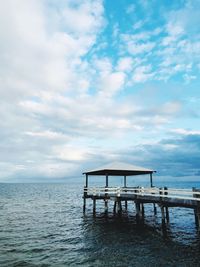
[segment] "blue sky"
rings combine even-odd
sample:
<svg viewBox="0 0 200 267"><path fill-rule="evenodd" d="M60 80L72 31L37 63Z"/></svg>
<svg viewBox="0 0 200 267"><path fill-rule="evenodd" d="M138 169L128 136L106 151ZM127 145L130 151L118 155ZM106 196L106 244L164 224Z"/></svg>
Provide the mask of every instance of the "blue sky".
<svg viewBox="0 0 200 267"><path fill-rule="evenodd" d="M114 161L121 161L156 169L159 175L198 177L200 173L200 110L199 74L200 70L200 1L181 0L173 1L139 1L64 0L9 0L0 2L0 88L1 92L0 105L1 114L0 127L0 181L5 182L64 181L70 177L80 177L82 171Z"/></svg>

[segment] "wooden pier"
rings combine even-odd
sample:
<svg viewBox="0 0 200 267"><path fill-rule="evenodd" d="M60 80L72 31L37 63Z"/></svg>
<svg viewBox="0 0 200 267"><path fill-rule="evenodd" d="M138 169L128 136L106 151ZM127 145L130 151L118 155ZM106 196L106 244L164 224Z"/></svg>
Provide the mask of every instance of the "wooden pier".
<svg viewBox="0 0 200 267"><path fill-rule="evenodd" d="M169 213L169 208L174 207L181 207L193 209L195 221L197 228L200 229L200 189L195 188L189 189L179 189L163 187L159 188L153 186L152 175L155 171L122 163L113 164L105 166L96 170L85 172L86 180L83 196L84 203L83 204L83 211L86 212L86 200L90 198L93 202L93 214L96 215L96 202L103 199L104 203L105 214L107 214L110 207L113 209L113 213L121 214L122 210L123 202L126 210L130 202L135 203L136 219L138 223L144 219L145 209L145 204L153 203L155 215L158 207L160 208L162 217L162 228L165 228L167 222L168 224L170 218ZM127 176L136 175L143 175L148 173L150 176L150 187L127 187ZM88 180L89 175L105 175L105 187L89 187ZM124 176L124 187L109 187L109 176Z"/></svg>

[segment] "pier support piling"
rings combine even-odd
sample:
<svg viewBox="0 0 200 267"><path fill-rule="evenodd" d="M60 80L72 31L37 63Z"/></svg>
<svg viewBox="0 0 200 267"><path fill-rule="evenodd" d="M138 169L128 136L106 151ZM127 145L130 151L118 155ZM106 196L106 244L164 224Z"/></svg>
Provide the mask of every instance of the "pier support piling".
<svg viewBox="0 0 200 267"><path fill-rule="evenodd" d="M165 206L166 220L168 224L169 222L169 211L167 206ZM166 187L164 187L164 195L168 195L168 188Z"/></svg>
<svg viewBox="0 0 200 267"><path fill-rule="evenodd" d="M93 198L93 214L95 217L96 213L96 198Z"/></svg>
<svg viewBox="0 0 200 267"><path fill-rule="evenodd" d="M113 210L113 211L115 215L117 211L118 214L121 214L122 210L122 206L121 201L119 198L117 198L114 203Z"/></svg>
<svg viewBox="0 0 200 267"><path fill-rule="evenodd" d="M166 220L168 224L169 222L169 212L168 207L165 207L166 216Z"/></svg>
<svg viewBox="0 0 200 267"><path fill-rule="evenodd" d="M126 212L128 208L128 203L126 199L125 201L125 208Z"/></svg>
<svg viewBox="0 0 200 267"><path fill-rule="evenodd" d="M116 213L116 209L117 201L115 200L114 202L113 211L114 215Z"/></svg>
<svg viewBox="0 0 200 267"><path fill-rule="evenodd" d="M140 203L136 202L135 201L136 213L136 222L139 223L140 221Z"/></svg>
<svg viewBox="0 0 200 267"><path fill-rule="evenodd" d="M142 202L141 206L142 218L144 219L145 212L144 208L144 204Z"/></svg>
<svg viewBox="0 0 200 267"><path fill-rule="evenodd" d="M197 208L194 208L195 224L198 229L199 227L199 221L197 213Z"/></svg>
<svg viewBox="0 0 200 267"><path fill-rule="evenodd" d="M121 200L119 198L117 201L117 210L118 214L121 214L122 210Z"/></svg>
<svg viewBox="0 0 200 267"><path fill-rule="evenodd" d="M195 209L194 208L195 222L196 226L199 232L200 230L200 205L199 203Z"/></svg>
<svg viewBox="0 0 200 267"><path fill-rule="evenodd" d="M157 209L155 203L153 204L154 214L155 215L157 215Z"/></svg>
<svg viewBox="0 0 200 267"><path fill-rule="evenodd" d="M164 206L162 205L159 207L161 208L162 222L162 228L165 229L166 227L165 217Z"/></svg>
<svg viewBox="0 0 200 267"><path fill-rule="evenodd" d="M106 215L108 212L108 200L106 198L104 201L105 206L104 209Z"/></svg>
<svg viewBox="0 0 200 267"><path fill-rule="evenodd" d="M162 195L166 194L165 189L166 191L166 187L162 188L160 188L160 193L159 191L160 195L160 205L159 205L161 209L162 223L162 229L164 235L166 232L166 228L165 213L165 208L162 202L163 202L163 200Z"/></svg>
<svg viewBox="0 0 200 267"><path fill-rule="evenodd" d="M200 205L198 205L197 210L197 217L198 227L198 231L200 231Z"/></svg>
<svg viewBox="0 0 200 267"><path fill-rule="evenodd" d="M85 213L86 209L86 199L87 198L83 197L83 213Z"/></svg>
<svg viewBox="0 0 200 267"><path fill-rule="evenodd" d="M197 207L195 208L194 209L195 223L198 230L199 232L200 230L200 203L197 203ZM194 187L192 189L193 192L197 191L195 192L200 192L200 189L198 189ZM200 197L198 194L193 194L193 197L198 198Z"/></svg>

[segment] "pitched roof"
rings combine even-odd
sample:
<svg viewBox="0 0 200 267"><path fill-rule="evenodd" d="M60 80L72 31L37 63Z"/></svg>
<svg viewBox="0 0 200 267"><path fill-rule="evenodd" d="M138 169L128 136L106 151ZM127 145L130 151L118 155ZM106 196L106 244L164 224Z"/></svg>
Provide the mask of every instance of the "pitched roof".
<svg viewBox="0 0 200 267"><path fill-rule="evenodd" d="M90 170L83 173L83 174L94 175L105 175L122 176L136 175L149 174L155 172L154 170L148 169L138 166L121 162L114 162L100 167L96 169Z"/></svg>

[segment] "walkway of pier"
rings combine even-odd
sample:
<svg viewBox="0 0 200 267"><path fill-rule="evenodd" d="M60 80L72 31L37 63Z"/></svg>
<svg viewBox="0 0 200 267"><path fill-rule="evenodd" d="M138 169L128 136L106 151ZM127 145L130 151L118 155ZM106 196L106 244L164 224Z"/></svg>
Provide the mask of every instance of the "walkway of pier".
<svg viewBox="0 0 200 267"><path fill-rule="evenodd" d="M161 209L162 219L162 225L169 221L169 214L168 207L179 207L190 208L194 209L195 221L198 228L200 225L200 190L195 188L191 190L187 189L178 189L163 187L165 188L158 188L154 187L150 188L138 187L91 187L87 188L84 188L84 198L85 200L89 198L93 200L93 213L96 214L96 200L103 200L105 203L105 213L107 213L109 206L109 202L113 201L113 212L122 213L122 203L125 202L125 207L126 211L129 203L127 202L134 201L136 210L136 218L138 221L144 217L144 204L150 203L154 204L154 212L156 215L156 208L155 203Z"/></svg>
<svg viewBox="0 0 200 267"><path fill-rule="evenodd" d="M154 207L154 214L157 214L157 207L161 208L162 220L162 227L165 228L166 222L169 222L169 212L168 208L173 207L179 207L190 208L194 210L194 214L196 226L200 229L200 189L195 188L189 189L179 189L163 187L159 188L153 186L152 174L156 171L149 169L145 169L145 168L122 163L117 163L113 164L110 164L94 170L84 172L86 179L83 196L84 203L83 204L83 211L86 212L86 200L90 198L93 202L93 214L96 215L96 200L104 200L105 213L107 213L111 202L113 207L113 212L120 214L122 211L122 204L123 202L126 210L130 201L135 202L136 220L139 223L144 217L145 210L144 207L146 203L152 203ZM127 186L127 176L145 175L150 173L150 187L133 187ZM88 179L89 175L98 176L105 176L105 187L90 187ZM108 181L109 176L124 176L124 187L110 187Z"/></svg>

